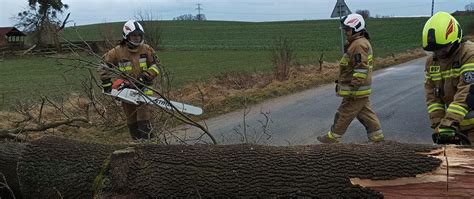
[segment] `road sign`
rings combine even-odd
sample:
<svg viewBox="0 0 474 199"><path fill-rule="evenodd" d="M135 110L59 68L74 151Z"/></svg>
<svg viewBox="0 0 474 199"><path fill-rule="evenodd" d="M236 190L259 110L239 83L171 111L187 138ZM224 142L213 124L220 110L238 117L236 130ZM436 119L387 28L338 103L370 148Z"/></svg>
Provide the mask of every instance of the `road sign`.
<svg viewBox="0 0 474 199"><path fill-rule="evenodd" d="M345 0L337 0L337 2L331 15L331 18L333 18L345 16L351 14L351 12L350 10L344 1Z"/></svg>

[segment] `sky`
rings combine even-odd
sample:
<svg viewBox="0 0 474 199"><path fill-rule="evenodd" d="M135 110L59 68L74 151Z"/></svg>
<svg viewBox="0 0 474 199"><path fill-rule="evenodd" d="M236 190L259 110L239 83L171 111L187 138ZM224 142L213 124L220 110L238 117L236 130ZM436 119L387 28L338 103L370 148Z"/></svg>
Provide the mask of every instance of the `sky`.
<svg viewBox="0 0 474 199"><path fill-rule="evenodd" d="M82 25L109 22L126 21L133 18L139 10L145 13L152 13L152 17L157 20L172 20L174 17L185 14L197 14L197 3L201 4L202 12L208 20L241 21L257 22L270 21L309 20L320 19L329 19L337 0L62 0L62 2L71 6L64 13L71 13L69 25ZM431 8L432 0L344 0L351 11L362 10L369 10L371 16L429 16L431 13ZM27 0L0 0L0 27L13 26L15 23L11 18L21 11L27 9ZM435 0L434 11L440 11L453 12L457 10L464 10L466 5L474 2L474 0Z"/></svg>

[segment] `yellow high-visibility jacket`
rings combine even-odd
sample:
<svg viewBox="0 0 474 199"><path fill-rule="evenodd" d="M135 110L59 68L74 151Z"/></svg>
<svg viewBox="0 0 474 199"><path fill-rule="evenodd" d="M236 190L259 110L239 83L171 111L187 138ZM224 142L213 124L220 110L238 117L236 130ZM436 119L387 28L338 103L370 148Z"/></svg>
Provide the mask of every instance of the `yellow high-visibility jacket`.
<svg viewBox="0 0 474 199"><path fill-rule="evenodd" d="M462 42L456 51L454 51L450 57L445 59L439 59L433 56L428 58L425 68L425 89L426 101L431 124L433 129L439 124L445 126L450 126L455 122L460 124L461 130L466 129L470 129L474 127L474 114L473 110L474 102L474 43L468 41Z"/></svg>
<svg viewBox="0 0 474 199"><path fill-rule="evenodd" d="M345 53L342 58L340 62L340 69L338 81L337 94L343 97L351 97L355 98L366 97L371 93L371 89L373 61L373 54L372 47L370 43L364 36L360 35L356 35L352 38L349 38L346 47Z"/></svg>

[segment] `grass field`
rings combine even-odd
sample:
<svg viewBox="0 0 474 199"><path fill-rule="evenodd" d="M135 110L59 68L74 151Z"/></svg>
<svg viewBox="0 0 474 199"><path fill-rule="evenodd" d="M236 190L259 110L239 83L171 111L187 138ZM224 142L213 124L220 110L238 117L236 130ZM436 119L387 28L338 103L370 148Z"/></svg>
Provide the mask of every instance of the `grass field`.
<svg viewBox="0 0 474 199"><path fill-rule="evenodd" d="M298 50L311 51L337 51L340 46L340 41L339 20L309 20L307 21L271 22L252 23L248 22L196 21L166 21L158 22L162 28L163 48L170 50L262 50L267 49L270 43L276 38L280 36L285 36L293 40ZM427 19L426 17L420 17L416 18L391 18L367 19L368 30L371 34L374 48L379 55L384 56L385 51L398 52L410 48L418 47L420 45L421 33L423 26ZM70 28L65 31L64 37L73 40L79 40L77 32L86 40L100 40L103 23L93 25L81 26L76 29ZM120 39L122 23L116 23L106 24L109 29L115 30L116 39ZM457 18L463 27L467 27L469 22L474 21L474 16L461 16Z"/></svg>
<svg viewBox="0 0 474 199"><path fill-rule="evenodd" d="M194 81L204 81L213 76L225 73L244 73L267 72L271 71L270 54L268 50L274 40L281 36L290 38L295 48L297 57L295 61L301 64L316 64L320 54L324 52L324 60L334 62L340 58L340 34L338 20L319 20L312 21L270 22L260 23L209 21L167 21L159 22L162 29L163 51L158 52L163 64L171 73L175 87L180 87ZM48 95L58 95L64 91L75 91L81 87L80 80L83 76L88 74L86 70L73 69L58 65L57 60L38 57L29 56L25 57L6 57L0 64L0 72L3 80L0 86L0 110L9 108L15 101L35 98L39 92ZM385 18L383 19L369 19L367 23L376 57L383 57L420 46L421 32L423 25L427 18ZM100 40L103 27L115 30L115 34L120 39L122 23L98 24L67 28L64 33L64 37L73 40L78 40L77 33L86 40ZM460 22L464 27L469 22L474 21L474 17L459 17Z"/></svg>

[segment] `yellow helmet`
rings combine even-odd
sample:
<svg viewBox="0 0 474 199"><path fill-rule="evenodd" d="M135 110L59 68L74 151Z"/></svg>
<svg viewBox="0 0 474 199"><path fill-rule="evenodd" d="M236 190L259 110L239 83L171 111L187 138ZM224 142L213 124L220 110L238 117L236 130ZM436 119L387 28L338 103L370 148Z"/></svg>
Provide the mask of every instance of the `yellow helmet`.
<svg viewBox="0 0 474 199"><path fill-rule="evenodd" d="M460 43L462 39L462 31L461 27L455 18L446 12L438 12L429 19L426 23L423 30L422 35L422 44L424 49L428 51L432 51L446 46L450 44L456 43Z"/></svg>

